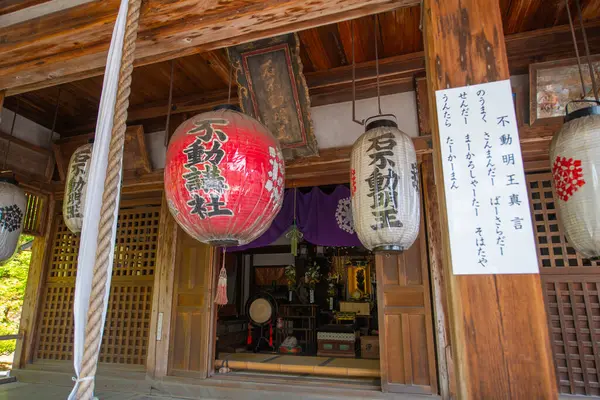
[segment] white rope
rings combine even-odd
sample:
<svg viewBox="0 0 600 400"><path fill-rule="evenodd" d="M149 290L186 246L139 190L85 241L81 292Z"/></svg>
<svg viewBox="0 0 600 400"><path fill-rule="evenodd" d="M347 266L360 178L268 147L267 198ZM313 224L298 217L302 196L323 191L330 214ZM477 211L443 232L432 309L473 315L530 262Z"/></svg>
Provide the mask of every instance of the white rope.
<svg viewBox="0 0 600 400"><path fill-rule="evenodd" d="M77 393L80 383L93 380L93 376L80 377L81 367L84 351L86 325L98 237L98 232L104 185L107 171L108 156L114 116L118 82L121 63L126 21L128 10L128 0L122 0L114 29L106 66L97 124L89 177L84 208L85 212L80 242L74 304L74 366L76 377L74 387L68 399L73 400L77 399ZM104 323L106 312L105 308L101 323ZM105 305L110 291L106 290ZM113 256L111 252L110 261L111 268ZM113 228L113 236L111 242L115 240ZM116 212L114 223L116 227ZM106 283L109 289L110 281Z"/></svg>

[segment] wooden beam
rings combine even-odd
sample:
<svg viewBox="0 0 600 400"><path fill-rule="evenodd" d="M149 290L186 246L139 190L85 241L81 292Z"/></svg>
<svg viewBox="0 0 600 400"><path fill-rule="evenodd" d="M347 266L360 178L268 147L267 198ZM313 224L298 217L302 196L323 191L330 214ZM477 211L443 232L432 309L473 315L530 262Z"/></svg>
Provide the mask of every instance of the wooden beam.
<svg viewBox="0 0 600 400"><path fill-rule="evenodd" d="M93 2L98 0L4 0L0 6L0 28L11 26L31 20L43 17L49 14L59 12L80 5Z"/></svg>
<svg viewBox="0 0 600 400"><path fill-rule="evenodd" d="M452 275L449 241L448 218L443 184L436 186L439 205L442 257L448 280L449 319L452 336L453 358L458 386L458 399L505 398L534 398L557 399L557 391L540 279L538 274L514 275ZM508 57L503 37L501 12L497 1L481 0L424 0L424 34L430 104L435 104L435 90L509 79ZM437 116L434 108L431 123L434 145L434 166L440 183L442 166Z"/></svg>
<svg viewBox="0 0 600 400"><path fill-rule="evenodd" d="M265 38L334 23L367 15L419 4L418 0L340 0L304 2L296 0L264 0L216 2L199 2L195 0L180 0L176 2L157 2L145 3L142 13L136 49L136 65L149 64ZM0 49L0 89L7 89L10 95L102 74L104 68L113 25L117 13L119 0L107 0L90 3L52 14L42 19L15 25L0 30L4 45Z"/></svg>
<svg viewBox="0 0 600 400"><path fill-rule="evenodd" d="M292 161L286 164L286 187L303 187L334 184L341 184L349 182L350 161L352 146L343 147L320 150L320 156L300 158ZM425 136L419 136L412 139L418 155L429 154L432 150L432 146L431 137Z"/></svg>
<svg viewBox="0 0 600 400"><path fill-rule="evenodd" d="M4 101L6 96L6 92L4 91L0 91L0 123L1 121L1 113L3 109L4 105Z"/></svg>
<svg viewBox="0 0 600 400"><path fill-rule="evenodd" d="M231 76L231 65L227 56L224 50L220 49L216 50L207 52L201 54L201 57L208 63L211 68L224 83L227 83L234 78Z"/></svg>
<svg viewBox="0 0 600 400"><path fill-rule="evenodd" d="M536 61L559 57L569 57L573 46L567 25L552 28L512 35L506 37L508 56L512 74L527 73L529 64ZM311 106L317 106L352 100L352 66L343 66L325 71L309 72L305 74L311 97ZM405 55L390 57L380 60L381 94L390 94L414 90L413 77L425 73L425 61L423 51ZM228 90L217 90L210 92L181 97L173 99L173 114L184 113L198 113L212 110L215 106L225 103L228 96ZM356 85L357 99L372 97L376 95L376 70L374 61L360 63L356 64ZM130 108L127 122L131 123L166 116L168 99ZM593 51L600 51L600 20L587 23ZM431 134L426 110L419 109L419 124L423 135ZM61 132L66 135L93 130L95 123L95 116L90 122L71 131ZM227 75L221 59L219 68L222 80ZM237 90L232 90L231 102L237 102ZM422 88L419 97L425 97L427 91ZM205 56L206 60L217 56ZM417 83L421 82L426 85L420 78ZM538 44L544 42L544 47Z"/></svg>

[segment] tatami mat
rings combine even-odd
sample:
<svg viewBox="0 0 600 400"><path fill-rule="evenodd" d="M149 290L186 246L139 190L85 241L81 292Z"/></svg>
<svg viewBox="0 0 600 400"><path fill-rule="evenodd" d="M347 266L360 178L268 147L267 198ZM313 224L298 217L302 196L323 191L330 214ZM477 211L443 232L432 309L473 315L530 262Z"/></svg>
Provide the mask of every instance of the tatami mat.
<svg viewBox="0 0 600 400"><path fill-rule="evenodd" d="M268 360L279 356L276 354L248 353L220 353L219 358L223 360L235 361L258 362L264 362Z"/></svg>

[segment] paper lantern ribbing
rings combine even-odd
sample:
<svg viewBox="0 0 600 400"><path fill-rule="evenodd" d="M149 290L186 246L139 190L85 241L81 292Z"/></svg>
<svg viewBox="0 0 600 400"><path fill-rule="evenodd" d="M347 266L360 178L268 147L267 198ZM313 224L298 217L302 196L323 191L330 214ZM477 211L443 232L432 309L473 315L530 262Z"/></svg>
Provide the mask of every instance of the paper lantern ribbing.
<svg viewBox="0 0 600 400"><path fill-rule="evenodd" d="M0 178L0 262L7 260L14 254L18 243L18 240L23 228L23 221L26 210L26 198L22 189L18 187L16 181L10 179Z"/></svg>
<svg viewBox="0 0 600 400"><path fill-rule="evenodd" d="M404 251L413 244L419 232L420 216L419 176L415 149L411 139L397 128L397 124L392 120L380 115L379 119L367 120L366 131L354 144L351 157L351 182L352 210L355 229L360 240L367 249L375 251Z"/></svg>
<svg viewBox="0 0 600 400"><path fill-rule="evenodd" d="M284 180L284 160L278 142L262 124L247 115L228 109L221 109L216 111L200 114L180 125L171 139L167 152L164 176L166 196L170 211L181 227L191 236L202 242L220 246L234 246L248 244L266 231L281 208L283 202Z"/></svg>
<svg viewBox="0 0 600 400"><path fill-rule="evenodd" d="M599 179L600 169L600 106L581 109L567 114L564 125L552 140L550 151L550 158L553 177L553 190L561 224L568 241L583 257L593 259L600 257L600 183Z"/></svg>
<svg viewBox="0 0 600 400"><path fill-rule="evenodd" d="M81 232L83 221L84 209L92 152L93 144L87 144L77 148L71 157L68 168L63 204L63 217L66 225L71 232L76 233Z"/></svg>

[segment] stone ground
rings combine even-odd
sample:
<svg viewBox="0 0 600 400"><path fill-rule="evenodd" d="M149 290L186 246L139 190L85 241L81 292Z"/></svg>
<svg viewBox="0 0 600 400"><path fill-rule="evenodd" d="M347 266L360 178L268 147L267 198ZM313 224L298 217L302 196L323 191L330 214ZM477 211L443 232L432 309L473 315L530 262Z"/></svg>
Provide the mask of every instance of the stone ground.
<svg viewBox="0 0 600 400"><path fill-rule="evenodd" d="M65 400L70 392L71 388L62 386L56 386L41 384L25 383L18 382L0 385L0 400L38 400L42 399L47 400ZM184 398L165 397L158 395L145 395L128 393L104 391L97 394L97 397L102 400L176 400Z"/></svg>

